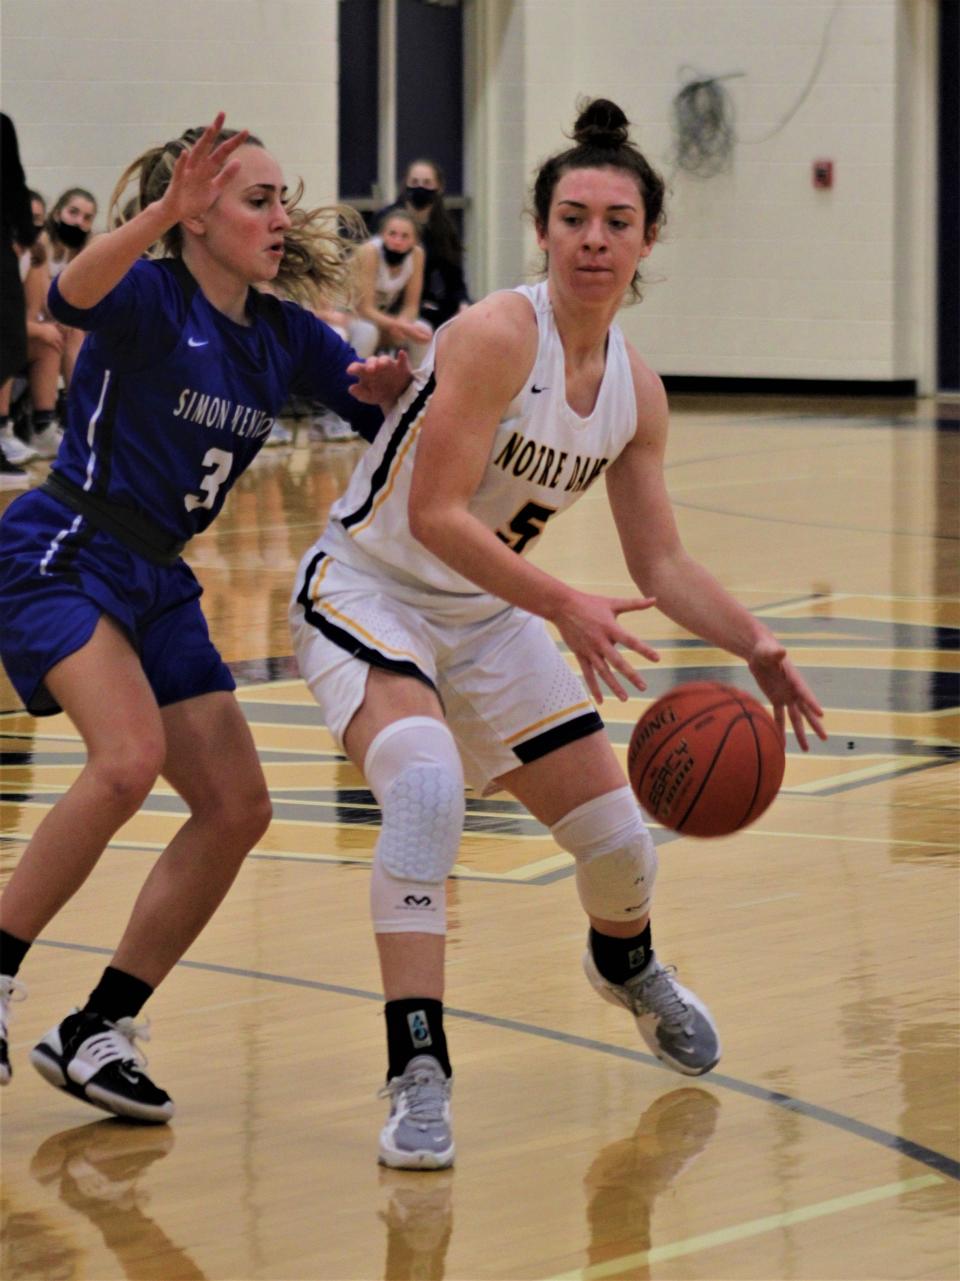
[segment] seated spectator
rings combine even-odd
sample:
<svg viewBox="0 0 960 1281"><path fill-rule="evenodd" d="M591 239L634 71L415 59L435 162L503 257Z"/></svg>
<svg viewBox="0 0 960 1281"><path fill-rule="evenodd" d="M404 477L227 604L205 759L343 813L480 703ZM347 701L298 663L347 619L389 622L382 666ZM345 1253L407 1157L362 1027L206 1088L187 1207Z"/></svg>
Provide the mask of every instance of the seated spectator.
<svg viewBox="0 0 960 1281"><path fill-rule="evenodd" d="M44 246L40 243L35 249L37 260L31 266L24 281L28 355L25 375L29 392L30 411L29 426L23 428L23 437L32 456L51 458L57 454L63 434L57 416L57 400L67 347L72 335L80 333L56 322L46 314L45 308L50 279Z"/></svg>
<svg viewBox="0 0 960 1281"><path fill-rule="evenodd" d="M425 355L432 337L432 327L419 318L424 266L424 251L420 245L417 224L409 213L399 209L388 212L381 221L379 233L359 247L356 256L356 317L350 326L349 338L356 351L364 358L381 349L407 348L414 368Z"/></svg>
<svg viewBox="0 0 960 1281"><path fill-rule="evenodd" d="M47 203L44 197L38 192L31 190L29 192L33 225L37 234L36 238L30 248L22 251L20 257L20 266L21 278L25 284L30 270L34 269L38 266L47 263L47 254L43 234L47 217Z"/></svg>
<svg viewBox="0 0 960 1281"><path fill-rule="evenodd" d="M60 274L63 268L78 255L87 243L97 212L96 198L86 189L75 187L63 192L48 214L42 236L47 252L47 263L51 280ZM62 330L64 338L60 367L64 387L68 388L84 333L80 330L64 326Z"/></svg>
<svg viewBox="0 0 960 1281"><path fill-rule="evenodd" d="M435 161L421 157L408 165L397 200L388 210L403 209L416 220L425 256L424 278L419 315L435 329L470 304L463 269L463 251L457 228L444 203L444 177L442 167Z"/></svg>
<svg viewBox="0 0 960 1281"><path fill-rule="evenodd" d="M17 377L7 379L0 391L0 445L7 460L20 467L46 452L31 441L31 428L27 413L29 398L26 394L28 383L28 371L35 356L31 339L31 325L29 321L29 306L28 301L26 307L27 347L27 362L18 370ZM29 247L14 243L24 295L26 299L33 280L45 274L46 250L39 237ZM28 190L33 226L39 235L46 219L46 202L39 192ZM54 398L58 375L54 374Z"/></svg>

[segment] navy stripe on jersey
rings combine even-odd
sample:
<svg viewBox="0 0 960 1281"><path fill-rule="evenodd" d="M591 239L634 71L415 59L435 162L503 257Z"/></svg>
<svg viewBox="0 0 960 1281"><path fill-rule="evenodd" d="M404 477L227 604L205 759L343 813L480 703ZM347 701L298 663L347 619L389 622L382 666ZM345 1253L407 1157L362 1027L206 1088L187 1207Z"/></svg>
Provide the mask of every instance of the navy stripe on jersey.
<svg viewBox="0 0 960 1281"><path fill-rule="evenodd" d="M604 728L603 722L598 713L594 710L565 722L513 746L512 750L523 764L528 764L545 756L570 742L576 741Z"/></svg>
<svg viewBox="0 0 960 1281"><path fill-rule="evenodd" d="M357 510L339 519L346 529L359 523L369 514L377 495L387 483L397 451L435 389L436 384L435 375L431 374L429 379L399 421L384 451L383 456L372 477L370 493Z"/></svg>
<svg viewBox="0 0 960 1281"><path fill-rule="evenodd" d="M373 666L401 675L412 677L419 680L436 693L434 682L411 661L389 658L375 648L365 644L347 630L336 625L315 608L309 593L309 586L321 562L327 558L327 554L321 550L312 558L306 570L302 587L297 598L299 604L303 607L306 620L333 643L351 655Z"/></svg>

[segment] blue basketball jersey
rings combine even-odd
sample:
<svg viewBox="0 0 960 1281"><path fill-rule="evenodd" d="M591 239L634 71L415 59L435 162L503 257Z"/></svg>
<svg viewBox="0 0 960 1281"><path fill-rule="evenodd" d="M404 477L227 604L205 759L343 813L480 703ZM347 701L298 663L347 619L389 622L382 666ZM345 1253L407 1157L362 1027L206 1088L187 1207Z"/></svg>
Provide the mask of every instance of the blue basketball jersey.
<svg viewBox="0 0 960 1281"><path fill-rule="evenodd" d="M378 408L361 404L347 393L352 380L344 371L357 355L334 331L302 307L249 290L248 325L239 325L212 306L178 261L137 262L111 292L91 309L77 309L64 300L55 279L50 291L49 310L60 322L89 331L77 362L69 393L66 430L53 470L94 497L135 510L177 540L184 541L206 528L219 512L229 490L262 446L290 392L318 399L347 419L370 440L383 420Z"/></svg>

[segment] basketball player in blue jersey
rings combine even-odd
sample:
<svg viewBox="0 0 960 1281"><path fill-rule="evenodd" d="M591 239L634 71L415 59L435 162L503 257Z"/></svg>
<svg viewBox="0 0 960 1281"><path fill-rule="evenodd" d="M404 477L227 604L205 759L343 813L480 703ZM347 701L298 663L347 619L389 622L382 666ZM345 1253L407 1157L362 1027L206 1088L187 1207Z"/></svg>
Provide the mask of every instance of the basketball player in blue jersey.
<svg viewBox="0 0 960 1281"><path fill-rule="evenodd" d="M84 1007L68 1015L32 1050L31 1061L48 1082L110 1112L144 1121L163 1122L173 1115L173 1101L148 1076L135 1042L142 1005L206 924L271 818L267 788L229 671L211 642L199 603L201 588L180 554L188 540L215 519L231 487L257 454L290 391L299 391L332 407L369 440L410 376L406 358L357 362L354 350L307 310L255 290L270 281L291 290L302 280L336 289L346 268L344 247L326 211L293 209L276 160L246 132L223 133L221 114L210 126L147 152L126 171L117 193L138 178L140 213L94 243L66 267L52 287L48 306L57 320L89 331L70 388L67 433L47 482L10 505L0 525L0 657L24 705L37 716L65 710L82 734L88 757L81 774L38 826L4 891L0 905L1 1081L10 1080L6 1027L9 1003L24 990L15 976L33 940L87 878L115 831L135 813L161 774L186 802L191 816L153 866L109 966Z"/></svg>
<svg viewBox="0 0 960 1281"><path fill-rule="evenodd" d="M537 236L548 261L546 282L496 294L441 327L432 348L333 509L326 531L301 564L290 617L301 669L336 737L363 773L383 812L371 879L371 908L385 990L390 1115L380 1137L379 1160L396 1168L440 1168L453 1163L449 1058L443 1024L444 886L457 854L464 813L464 779L483 792L506 789L526 805L575 859L577 889L590 924L584 967L600 996L630 1012L652 1053L682 1074L705 1074L720 1058L719 1038L708 1010L654 955L649 917L657 860L652 840L587 691L599 702L603 682L622 700L625 682L645 689L620 647L656 661L657 653L620 624L619 615L655 605L683 627L743 658L773 705L782 734L788 713L801 746L807 747L805 720L823 737L822 710L775 638L682 549L662 474L668 412L662 383L625 341L614 317L656 239L664 185L629 139L626 117L614 104L598 99L580 113L572 146L543 165L533 190ZM573 589L533 565L523 556L550 522L603 475L629 570L643 597L615 600ZM573 676L543 622L551 621L579 662L587 688Z"/></svg>

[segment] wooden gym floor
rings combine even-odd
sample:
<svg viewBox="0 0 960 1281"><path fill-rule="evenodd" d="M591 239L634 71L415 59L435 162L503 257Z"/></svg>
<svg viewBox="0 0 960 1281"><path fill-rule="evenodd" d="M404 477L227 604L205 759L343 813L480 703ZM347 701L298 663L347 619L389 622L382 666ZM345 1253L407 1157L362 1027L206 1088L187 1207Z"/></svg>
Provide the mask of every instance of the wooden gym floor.
<svg viewBox="0 0 960 1281"><path fill-rule="evenodd" d="M13 1009L14 1082L3 1093L3 1277L104 1281L548 1278L947 1279L958 1277L958 686L959 406L932 402L677 400L667 474L687 546L785 639L827 709L831 739L802 758L791 743L782 795L753 829L721 841L676 840L663 831L655 926L658 951L713 1008L726 1049L717 1072L695 1081L668 1072L645 1052L629 1020L594 996L579 971L584 929L566 855L508 798L474 799L450 895L448 999L458 1163L451 1173L384 1172L375 1162L384 1054L379 983L367 917L367 880L378 814L358 775L337 753L290 661L285 615L294 568L344 483L360 445L310 445L302 422L295 449L266 452L239 484L219 522L191 548L215 638L235 668L274 796L276 818L215 920L152 1001L151 1071L175 1096L179 1114L169 1128L127 1126L49 1088L27 1064L28 1047L92 987L152 858L183 819L181 802L163 785L115 839L82 892L51 924L23 967L30 998ZM32 721L3 685L2 874L8 876L33 828L81 767L83 747L65 717ZM545 536L538 563L585 588L619 594L628 589L601 485ZM702 674L747 683L742 667L647 613L635 625L663 649L649 694ZM602 708L621 751L644 700Z"/></svg>

